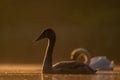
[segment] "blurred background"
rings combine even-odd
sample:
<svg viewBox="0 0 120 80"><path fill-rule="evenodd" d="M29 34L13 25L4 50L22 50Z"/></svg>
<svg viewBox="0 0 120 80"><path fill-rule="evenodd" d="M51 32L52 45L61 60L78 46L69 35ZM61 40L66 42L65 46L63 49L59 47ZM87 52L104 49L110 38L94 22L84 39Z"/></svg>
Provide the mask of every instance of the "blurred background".
<svg viewBox="0 0 120 80"><path fill-rule="evenodd" d="M47 44L47 40L42 40L37 43L34 42L35 38L40 35L41 31L47 28L51 28L55 30L57 38L53 56L54 62L65 60L70 60L70 54L74 49L79 48L84 48L88 50L94 58L94 56L106 56L110 59L115 61L115 63L119 64L120 60L120 7L119 2L116 0L62 0L43 0L45 1L39 0L0 0L0 64L38 64L42 63L46 46Z"/></svg>

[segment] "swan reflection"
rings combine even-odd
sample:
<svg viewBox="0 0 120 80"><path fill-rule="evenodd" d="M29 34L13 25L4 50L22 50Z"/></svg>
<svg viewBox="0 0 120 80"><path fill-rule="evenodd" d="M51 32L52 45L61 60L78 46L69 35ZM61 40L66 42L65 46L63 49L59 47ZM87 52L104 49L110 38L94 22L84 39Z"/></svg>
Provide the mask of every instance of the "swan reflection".
<svg viewBox="0 0 120 80"><path fill-rule="evenodd" d="M66 75L58 74L60 75L54 74L56 75L51 74L53 75L49 74L44 74L41 76L41 80L117 80L115 79L119 80L117 79L119 78L114 75L110 74L102 74L88 75Z"/></svg>

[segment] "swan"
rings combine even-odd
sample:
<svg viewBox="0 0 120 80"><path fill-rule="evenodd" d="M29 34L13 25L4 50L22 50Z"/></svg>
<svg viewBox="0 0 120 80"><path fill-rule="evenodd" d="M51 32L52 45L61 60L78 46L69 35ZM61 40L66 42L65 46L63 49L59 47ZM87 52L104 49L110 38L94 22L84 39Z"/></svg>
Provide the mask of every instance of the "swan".
<svg viewBox="0 0 120 80"><path fill-rule="evenodd" d="M102 56L92 57L91 59L91 56L89 52L85 49L81 48L76 48L78 49L73 50L71 54L71 59L74 60L82 62L89 65L92 69L97 70L113 70L114 66L115 65L113 59L111 62L106 56Z"/></svg>
<svg viewBox="0 0 120 80"><path fill-rule="evenodd" d="M86 64L82 63L78 61L62 61L57 63L53 65L52 64L52 56L55 43L56 39L56 37L55 33L52 29L48 28L50 29L45 29L35 41L38 41L42 39L47 38L48 42L48 43L45 54L43 62L42 71L42 73L46 73L50 74L48 73L52 74L50 73L57 74L93 74L97 72L91 68Z"/></svg>

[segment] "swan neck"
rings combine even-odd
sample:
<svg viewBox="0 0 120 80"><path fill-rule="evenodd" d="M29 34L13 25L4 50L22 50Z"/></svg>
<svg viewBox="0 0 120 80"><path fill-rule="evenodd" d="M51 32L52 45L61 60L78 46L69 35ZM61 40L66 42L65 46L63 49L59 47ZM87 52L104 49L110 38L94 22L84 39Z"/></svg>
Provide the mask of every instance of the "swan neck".
<svg viewBox="0 0 120 80"><path fill-rule="evenodd" d="M55 43L55 39L51 38L53 39L48 39L48 42L45 54L43 65L43 73L48 73L52 71L52 58L53 50Z"/></svg>

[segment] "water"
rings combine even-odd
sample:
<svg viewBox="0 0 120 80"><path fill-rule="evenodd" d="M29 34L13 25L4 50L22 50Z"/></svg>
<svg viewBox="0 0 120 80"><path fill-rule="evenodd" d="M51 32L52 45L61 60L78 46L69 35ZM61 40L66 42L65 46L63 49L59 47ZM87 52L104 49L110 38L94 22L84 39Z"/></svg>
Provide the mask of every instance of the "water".
<svg viewBox="0 0 120 80"><path fill-rule="evenodd" d="M40 73L41 69L39 68L42 66L38 65L23 65L25 66L17 65L1 65L0 68L0 80L120 80L120 68L119 66L115 67L114 71L100 71L93 75L88 75L74 74L75 75L69 74L42 74Z"/></svg>

